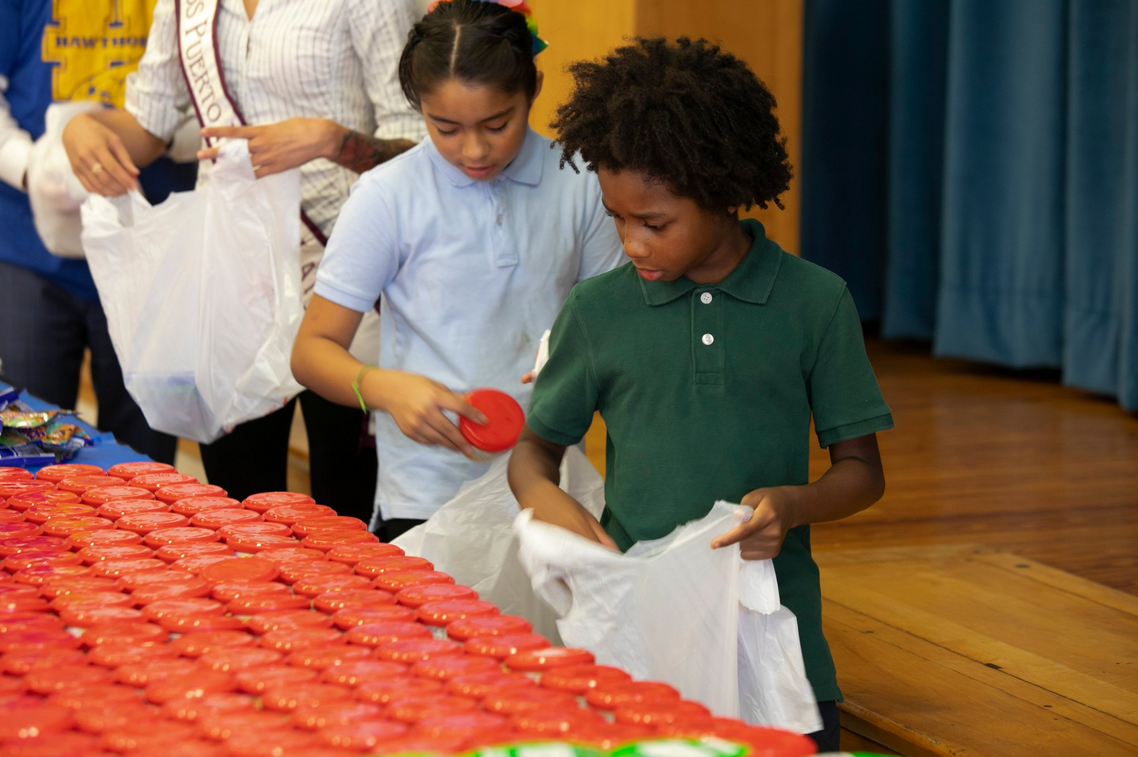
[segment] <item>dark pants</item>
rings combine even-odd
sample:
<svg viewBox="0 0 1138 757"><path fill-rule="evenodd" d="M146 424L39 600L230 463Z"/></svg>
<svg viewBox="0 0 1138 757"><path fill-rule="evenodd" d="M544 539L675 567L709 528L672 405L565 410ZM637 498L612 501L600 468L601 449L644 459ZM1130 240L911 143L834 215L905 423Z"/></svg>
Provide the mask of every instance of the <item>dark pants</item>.
<svg viewBox="0 0 1138 757"><path fill-rule="evenodd" d="M366 432L366 417L358 409L338 405L306 390L299 396L308 435L312 495L317 502L332 507L340 514L359 518L368 523L373 510L377 468L376 451ZM267 416L240 425L229 434L208 445L201 445L201 455L209 482L225 488L231 498L242 499L254 493L287 490L288 440L297 399Z"/></svg>
<svg viewBox="0 0 1138 757"><path fill-rule="evenodd" d="M839 752L840 731L839 712L836 701L818 702L819 708L823 723L822 730L807 735L817 743L819 753Z"/></svg>
<svg viewBox="0 0 1138 757"><path fill-rule="evenodd" d="M33 271L0 262L0 361L4 378L7 382L59 407L73 409L77 401L81 366L85 347L90 350L92 380L98 404L97 428L113 434L117 440L158 461L174 463L176 438L150 429L140 409L126 391L121 370L110 339L104 314L100 303L87 301L73 295Z"/></svg>
<svg viewBox="0 0 1138 757"><path fill-rule="evenodd" d="M380 522L374 531L383 541L389 543L400 536L407 531L425 522L424 520L416 519L391 519Z"/></svg>

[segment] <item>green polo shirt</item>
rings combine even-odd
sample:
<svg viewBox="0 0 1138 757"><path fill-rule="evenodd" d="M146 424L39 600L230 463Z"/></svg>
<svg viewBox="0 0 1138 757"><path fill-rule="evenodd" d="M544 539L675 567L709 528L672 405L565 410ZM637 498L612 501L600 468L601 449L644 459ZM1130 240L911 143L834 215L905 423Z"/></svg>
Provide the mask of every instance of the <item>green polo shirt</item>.
<svg viewBox="0 0 1138 757"><path fill-rule="evenodd" d="M605 508L601 523L623 550L638 541L663 537L677 526L704 517L717 499L737 502L757 487L808 484L809 429L812 414L821 447L891 428L893 421L868 360L856 308L842 279L824 269L782 251L757 221L745 220L741 224L754 241L746 257L721 283L701 285L684 278L671 282L644 282L630 264L576 285L553 326L549 360L536 380L527 424L539 437L567 447L580 441L598 410L607 426ZM783 604L796 614L807 672L819 701L840 699L832 659L822 632L819 574L811 555L809 525L791 529L774 563Z"/></svg>

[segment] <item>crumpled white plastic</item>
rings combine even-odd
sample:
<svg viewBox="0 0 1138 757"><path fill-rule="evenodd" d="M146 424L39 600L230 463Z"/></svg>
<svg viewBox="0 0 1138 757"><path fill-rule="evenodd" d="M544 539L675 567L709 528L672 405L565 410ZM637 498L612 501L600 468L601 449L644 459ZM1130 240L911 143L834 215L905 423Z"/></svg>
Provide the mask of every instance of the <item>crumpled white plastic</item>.
<svg viewBox="0 0 1138 757"><path fill-rule="evenodd" d="M742 561L738 545L712 551L710 541L748 518L752 510L720 501L705 518L680 526L665 538L638 543L622 555L556 526L533 520L532 511L518 513L514 527L519 539L519 560L530 576L535 593L555 610L560 637L566 645L589 649L601 664L616 665L636 678L666 681L686 697L703 703L717 715L740 718L751 724L775 726L807 734L822 728L812 688L805 675L795 615L781 605L772 561Z"/></svg>

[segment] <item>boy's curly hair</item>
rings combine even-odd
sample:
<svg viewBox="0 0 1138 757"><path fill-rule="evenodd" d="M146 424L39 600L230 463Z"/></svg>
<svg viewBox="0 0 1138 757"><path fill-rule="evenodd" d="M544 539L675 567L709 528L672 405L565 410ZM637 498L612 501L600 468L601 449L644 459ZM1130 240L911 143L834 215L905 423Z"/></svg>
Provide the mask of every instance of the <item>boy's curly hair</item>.
<svg viewBox="0 0 1138 757"><path fill-rule="evenodd" d="M567 163L577 171L573 156L579 155L588 170L637 171L664 183L675 195L692 198L702 209L713 210L756 205L766 209L768 201L783 207L778 195L787 190L792 174L784 139L773 111L776 104L772 94L741 60L705 40L682 37L672 44L663 38L640 38L611 52L601 61L579 61L568 66L576 84L570 99L558 108L552 124L562 150L561 167Z"/></svg>

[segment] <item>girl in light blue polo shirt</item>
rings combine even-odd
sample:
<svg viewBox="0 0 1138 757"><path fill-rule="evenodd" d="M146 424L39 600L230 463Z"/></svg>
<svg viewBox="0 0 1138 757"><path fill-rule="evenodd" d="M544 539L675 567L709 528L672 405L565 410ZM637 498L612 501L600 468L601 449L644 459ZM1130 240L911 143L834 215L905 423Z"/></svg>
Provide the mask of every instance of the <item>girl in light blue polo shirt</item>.
<svg viewBox="0 0 1138 757"><path fill-rule="evenodd" d="M550 327L574 283L618 267L624 256L613 224L607 219L595 174L563 170L549 140L528 129L528 114L543 81L532 58L541 47L522 14L494 2L452 0L440 3L412 29L399 66L400 83L410 102L422 113L431 139L360 177L343 209L318 272L316 288L293 349L292 369L299 381L328 399L347 405L363 405L375 418L379 470L372 529L388 540L430 515L488 466L468 460L469 446L445 412L484 420L460 395L479 386L500 389L528 407L530 388L518 380L532 365L541 334ZM381 335L377 366L363 365L346 351L364 313L375 307L382 294Z"/></svg>

